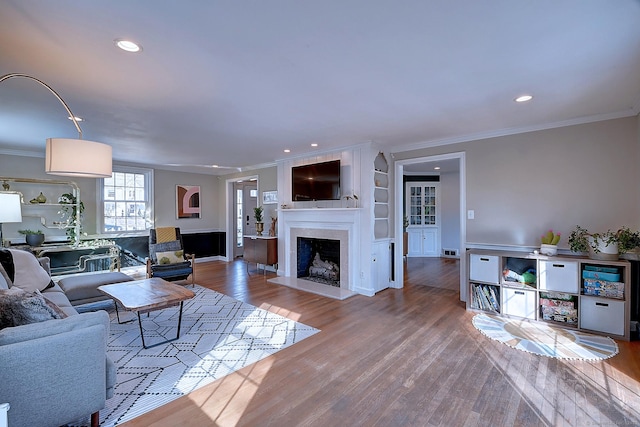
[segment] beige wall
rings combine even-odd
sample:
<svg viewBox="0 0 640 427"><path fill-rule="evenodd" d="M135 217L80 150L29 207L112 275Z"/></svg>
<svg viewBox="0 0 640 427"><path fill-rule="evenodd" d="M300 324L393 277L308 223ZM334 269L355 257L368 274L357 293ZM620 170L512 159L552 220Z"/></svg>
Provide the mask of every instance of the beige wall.
<svg viewBox="0 0 640 427"><path fill-rule="evenodd" d="M640 229L640 193L637 186L640 181L639 147L640 119L633 117L539 131L425 149L394 153L395 161L454 152L466 152L466 208L475 210L475 220L467 220L467 243L536 246L542 233L551 227L564 235L559 246L566 249L568 234L577 224L597 232L618 228L625 225L635 229Z"/></svg>

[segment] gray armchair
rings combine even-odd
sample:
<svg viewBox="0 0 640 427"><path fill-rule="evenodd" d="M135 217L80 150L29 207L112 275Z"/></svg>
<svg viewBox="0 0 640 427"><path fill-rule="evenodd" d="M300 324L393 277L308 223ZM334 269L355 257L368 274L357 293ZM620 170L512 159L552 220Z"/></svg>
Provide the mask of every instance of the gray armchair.
<svg viewBox="0 0 640 427"><path fill-rule="evenodd" d="M54 427L69 423L91 414L92 426L98 426L99 412L105 406L106 399L112 397L115 380L115 366L106 356L106 346L109 328L109 316L104 310L70 316L66 318L0 329L0 401L9 403L8 424L12 427Z"/></svg>

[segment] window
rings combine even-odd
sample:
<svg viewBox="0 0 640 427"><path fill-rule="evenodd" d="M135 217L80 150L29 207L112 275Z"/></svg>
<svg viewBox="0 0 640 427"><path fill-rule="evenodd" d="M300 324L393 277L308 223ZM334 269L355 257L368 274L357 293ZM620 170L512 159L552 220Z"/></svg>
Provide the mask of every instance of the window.
<svg viewBox="0 0 640 427"><path fill-rule="evenodd" d="M153 227L152 214L152 170L133 168L114 168L111 178L102 179L102 196L103 214L102 233L116 233L145 231Z"/></svg>

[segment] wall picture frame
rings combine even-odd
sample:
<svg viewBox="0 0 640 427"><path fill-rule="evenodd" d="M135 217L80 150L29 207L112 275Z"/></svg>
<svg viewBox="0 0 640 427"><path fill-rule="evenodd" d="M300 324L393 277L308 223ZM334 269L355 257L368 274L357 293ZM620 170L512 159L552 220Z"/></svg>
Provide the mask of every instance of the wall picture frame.
<svg viewBox="0 0 640 427"><path fill-rule="evenodd" d="M263 192L263 204L276 204L277 202L277 191L267 191Z"/></svg>
<svg viewBox="0 0 640 427"><path fill-rule="evenodd" d="M187 219L185 218L199 219L201 215L200 186L180 185L176 185L176 207L177 219Z"/></svg>

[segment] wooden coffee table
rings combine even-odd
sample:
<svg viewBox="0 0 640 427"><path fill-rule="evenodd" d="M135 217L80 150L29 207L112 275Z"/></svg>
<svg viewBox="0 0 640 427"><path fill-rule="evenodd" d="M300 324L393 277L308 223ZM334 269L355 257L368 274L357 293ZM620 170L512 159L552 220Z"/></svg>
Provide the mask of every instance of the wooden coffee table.
<svg viewBox="0 0 640 427"><path fill-rule="evenodd" d="M99 290L112 298L115 302L117 318L119 323L118 302L127 310L132 311L137 313L143 347L146 349L177 340L180 334L180 330L183 307L183 302L195 296L194 292L182 286L171 283L160 278L151 278L147 279L99 286ZM145 343L141 319L141 314L169 307L180 304L177 334L175 338L170 339L148 346Z"/></svg>

